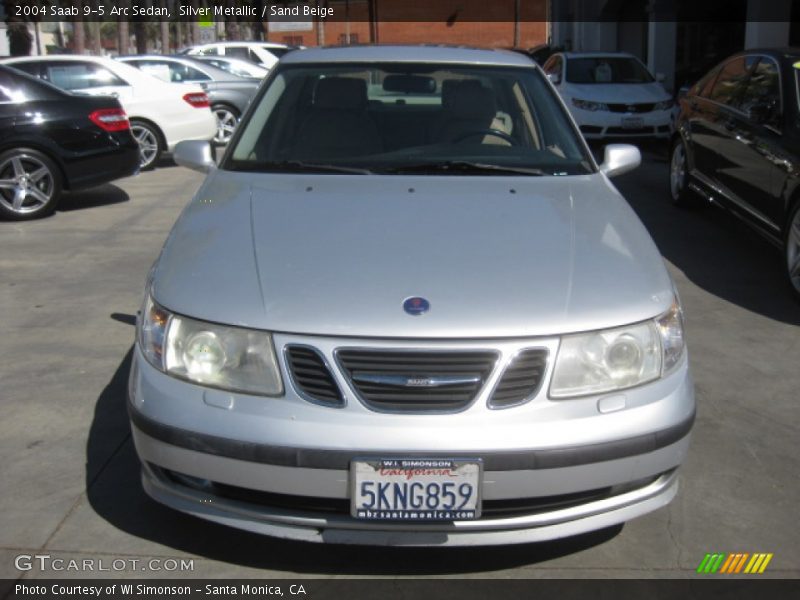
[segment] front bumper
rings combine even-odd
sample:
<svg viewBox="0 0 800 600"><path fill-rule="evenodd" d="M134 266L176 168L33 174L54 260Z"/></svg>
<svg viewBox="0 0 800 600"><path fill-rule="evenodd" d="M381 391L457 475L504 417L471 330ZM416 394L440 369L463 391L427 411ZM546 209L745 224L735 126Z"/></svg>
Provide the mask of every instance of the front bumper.
<svg viewBox="0 0 800 600"><path fill-rule="evenodd" d="M194 108L189 111L184 111L180 117L168 123L163 123L162 130L165 137L167 151L172 153L179 142L189 140L210 141L216 136L218 127L215 115L210 109Z"/></svg>
<svg viewBox="0 0 800 600"><path fill-rule="evenodd" d="M669 138L673 129L673 118L670 110L652 111L645 113L619 113L607 111L589 111L570 106L570 110L581 132L586 139L600 139L608 137L621 138Z"/></svg>
<svg viewBox="0 0 800 600"><path fill-rule="evenodd" d="M447 414L379 414L368 409L346 390L348 403L341 409L306 402L293 388L282 360L281 371L288 390L282 398L262 398L211 390L167 376L144 361L137 347L130 379L129 404L135 446L143 464L143 487L155 500L195 516L260 533L309 541L379 545L458 545L519 543L559 538L615 525L666 505L677 492L677 469L687 453L694 414L693 388L686 360L678 371L661 380L614 395L614 404L623 407L609 413L599 410L607 396L557 401L548 400L549 370L539 394L525 404L502 410L489 410L481 397L465 411ZM478 520L416 524L360 521L349 516L349 462L356 456L382 457L477 458L483 460L483 516ZM359 341L322 338L311 340L326 356L337 347ZM492 343L504 356L527 344L525 340ZM296 336L277 334L273 337L279 357L284 345L299 342ZM550 346L553 357L558 341L539 339L536 345Z"/></svg>

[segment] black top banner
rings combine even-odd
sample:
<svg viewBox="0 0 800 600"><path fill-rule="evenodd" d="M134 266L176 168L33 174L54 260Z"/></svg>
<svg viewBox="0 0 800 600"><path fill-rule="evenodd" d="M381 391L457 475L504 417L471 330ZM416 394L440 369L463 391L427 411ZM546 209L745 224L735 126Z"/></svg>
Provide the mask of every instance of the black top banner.
<svg viewBox="0 0 800 600"><path fill-rule="evenodd" d="M731 15L741 15L748 21L788 22L798 19L796 2L759 2L755 0L707 0L701 3L690 0L527 0L306 0L283 2L271 0L2 0L0 19L10 22L17 21L98 21L111 22L118 21L191 22L208 23L224 21L253 22L446 22L602 22L679 21L694 22L731 20Z"/></svg>

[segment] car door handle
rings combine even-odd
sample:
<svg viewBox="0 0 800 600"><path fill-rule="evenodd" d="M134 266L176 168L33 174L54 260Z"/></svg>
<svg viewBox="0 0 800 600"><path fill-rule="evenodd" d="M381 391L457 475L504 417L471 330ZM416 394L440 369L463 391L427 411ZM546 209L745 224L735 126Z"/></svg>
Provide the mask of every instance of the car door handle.
<svg viewBox="0 0 800 600"><path fill-rule="evenodd" d="M728 120L724 122L724 126L728 131L732 131L737 128L737 125L735 121L731 120Z"/></svg>

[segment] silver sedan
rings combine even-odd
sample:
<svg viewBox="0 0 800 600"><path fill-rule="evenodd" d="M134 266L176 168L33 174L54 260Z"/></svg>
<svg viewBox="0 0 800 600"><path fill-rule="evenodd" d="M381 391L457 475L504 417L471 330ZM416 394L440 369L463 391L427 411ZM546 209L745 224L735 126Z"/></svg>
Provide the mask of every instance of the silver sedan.
<svg viewBox="0 0 800 600"><path fill-rule="evenodd" d="M564 106L542 71L525 57L513 53L455 48L386 46L303 50L284 56L246 112L218 166L205 143L182 143L175 156L178 163L207 173L206 180L174 226L146 282L129 387L129 411L145 489L157 501L205 519L274 536L320 542L387 545L457 545L517 543L559 538L617 524L665 506L678 492L678 468L687 453L695 406L678 296L661 257L647 231L609 179L637 166L641 157L634 146L607 146L604 163L597 165Z"/></svg>

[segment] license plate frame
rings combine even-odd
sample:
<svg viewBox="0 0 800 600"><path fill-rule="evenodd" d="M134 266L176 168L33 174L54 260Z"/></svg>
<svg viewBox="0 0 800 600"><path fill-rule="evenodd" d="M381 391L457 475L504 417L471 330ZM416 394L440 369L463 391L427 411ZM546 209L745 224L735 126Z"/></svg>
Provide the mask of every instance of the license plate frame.
<svg viewBox="0 0 800 600"><path fill-rule="evenodd" d="M625 129L639 129L644 127L644 119L641 117L633 116L621 117L621 126Z"/></svg>
<svg viewBox="0 0 800 600"><path fill-rule="evenodd" d="M481 515L483 471L482 460L474 458L389 458L357 457L350 462L350 497L351 517L366 521L395 521L415 523L436 522L447 522L479 519ZM372 482L370 489L379 505L375 506L364 505L363 482ZM462 504L464 488L459 488L463 483L473 486L468 501ZM385 496L375 485L388 484ZM434 496L437 501L432 508L429 503L428 496ZM428 489L428 484L438 484L438 489ZM422 497L422 506L414 505ZM389 503L384 505L384 497ZM445 483L454 485L445 487Z"/></svg>

